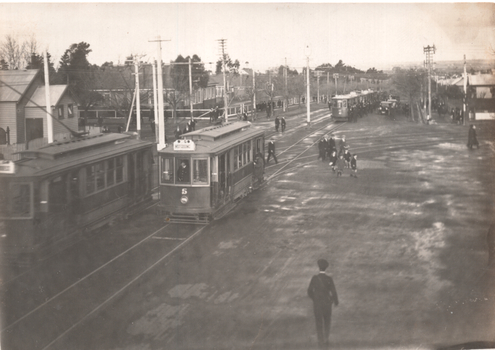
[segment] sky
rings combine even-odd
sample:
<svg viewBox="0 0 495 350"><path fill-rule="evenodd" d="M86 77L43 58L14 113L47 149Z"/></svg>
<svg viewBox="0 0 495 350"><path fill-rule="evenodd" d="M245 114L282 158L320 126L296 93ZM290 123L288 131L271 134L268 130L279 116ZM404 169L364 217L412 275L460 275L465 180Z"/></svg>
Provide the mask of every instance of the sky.
<svg viewBox="0 0 495 350"><path fill-rule="evenodd" d="M324 63L336 64L340 59L346 64L364 70L373 67L386 70L399 63L416 62L420 65L425 59L423 46L436 45L434 61L449 60L462 60L465 53L467 59L495 59L495 3L359 3L348 4L338 3L277 2L267 3L90 3L0 3L0 44L9 33L22 41L34 36L41 51L47 48L56 63L72 43L88 42L92 51L87 58L91 63L100 65L106 61L121 62L130 54L142 55L142 60L150 62L158 56L157 42L149 42L160 36L166 42L162 42L162 60L167 62L174 59L180 54L184 56L196 54L206 63L218 61L221 51L218 39L226 39L226 51L232 59L238 59L242 66L260 71L285 64L300 71L307 61L312 68ZM214 65L207 64L205 68L214 70Z"/></svg>

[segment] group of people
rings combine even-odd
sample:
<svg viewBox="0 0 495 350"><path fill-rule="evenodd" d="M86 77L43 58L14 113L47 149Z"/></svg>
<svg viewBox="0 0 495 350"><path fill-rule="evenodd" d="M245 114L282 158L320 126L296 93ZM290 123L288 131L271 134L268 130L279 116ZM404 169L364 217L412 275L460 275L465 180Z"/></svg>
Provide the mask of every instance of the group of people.
<svg viewBox="0 0 495 350"><path fill-rule="evenodd" d="M278 116L276 116L275 121L275 129L277 133L279 130L280 127L281 129L282 134L285 131L286 127L286 122L285 117L282 116L281 118Z"/></svg>
<svg viewBox="0 0 495 350"><path fill-rule="evenodd" d="M183 130L181 130L180 125L177 125L175 130L174 131L174 135L176 139L179 139L181 135L192 131L195 131L196 126L196 122L194 119L190 119L186 124Z"/></svg>
<svg viewBox="0 0 495 350"><path fill-rule="evenodd" d="M349 150L345 135L337 142L332 134L330 138L326 134L318 143L319 154L317 159L321 159L324 163L328 159L333 172L337 172L337 178L342 176L345 168L349 168L351 172L350 176L357 178L357 154L352 155Z"/></svg>

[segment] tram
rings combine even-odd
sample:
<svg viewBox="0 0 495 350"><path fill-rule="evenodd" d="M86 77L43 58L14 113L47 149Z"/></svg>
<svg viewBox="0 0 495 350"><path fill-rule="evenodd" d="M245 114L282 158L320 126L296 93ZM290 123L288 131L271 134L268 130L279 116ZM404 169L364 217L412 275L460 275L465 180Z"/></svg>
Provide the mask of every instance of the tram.
<svg viewBox="0 0 495 350"><path fill-rule="evenodd" d="M347 121L349 117L350 108L360 103L364 105L372 104L377 98L377 93L372 90L364 90L362 91L350 92L349 94L343 95L338 95L333 97L331 102L330 109L332 118L337 121Z"/></svg>
<svg viewBox="0 0 495 350"><path fill-rule="evenodd" d="M214 126L183 134L182 137L158 152L159 160L159 169L160 193L159 212L166 217L166 221L181 223L206 223L213 219L220 217L233 207L236 200L248 194L253 188L254 159L258 156L264 157L264 131L254 128L249 122L237 121L218 126Z"/></svg>
<svg viewBox="0 0 495 350"><path fill-rule="evenodd" d="M0 238L2 263L6 264L29 265L55 252L68 244L80 233L91 230L133 213L151 201L152 179L152 143L136 139L136 135L111 133L78 138L65 142L57 142L37 149L22 151L20 161L0 161L0 230L3 231Z"/></svg>

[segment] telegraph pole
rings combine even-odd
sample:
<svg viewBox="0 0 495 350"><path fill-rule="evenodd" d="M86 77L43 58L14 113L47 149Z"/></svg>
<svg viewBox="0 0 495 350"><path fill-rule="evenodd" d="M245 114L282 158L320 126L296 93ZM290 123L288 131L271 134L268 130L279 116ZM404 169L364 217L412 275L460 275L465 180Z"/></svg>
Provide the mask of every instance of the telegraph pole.
<svg viewBox="0 0 495 350"><path fill-rule="evenodd" d="M433 53L434 55L436 49L435 45L431 46L428 45L427 47L424 47L424 52L426 56L426 61L428 72L428 115L431 120L431 69L433 58Z"/></svg>
<svg viewBox="0 0 495 350"><path fill-rule="evenodd" d="M159 137L159 141L157 145L157 149L160 150L164 148L166 144L165 141L165 122L164 113L163 90L163 83L162 64L161 41L171 41L169 40L161 40L160 35L154 40L149 40L149 42L157 42L157 56L158 60L157 64L158 86L158 122L157 126Z"/></svg>
<svg viewBox="0 0 495 350"><path fill-rule="evenodd" d="M141 123L140 102L140 93L139 76L139 72L138 57L134 55L133 60L135 71L135 80L136 102L136 112L137 130L138 138L142 137L141 136Z"/></svg>
<svg viewBox="0 0 495 350"><path fill-rule="evenodd" d="M284 74L285 82L285 99L283 109L284 113L287 110L288 106L288 80L287 82L288 76L288 71L287 62L287 58L285 58Z"/></svg>
<svg viewBox="0 0 495 350"><path fill-rule="evenodd" d="M54 143L53 122L52 118L51 99L50 95L49 74L49 68L47 54L47 49L44 52L44 67L45 89L46 110L47 118L47 131L48 143ZM25 144L28 144L27 140Z"/></svg>
<svg viewBox="0 0 495 350"><path fill-rule="evenodd" d="M310 92L310 78L309 63L310 49L308 45L306 48L307 63L306 70L306 77L307 93L306 91L307 96L306 100L307 104L307 126L310 127L310 97L311 99Z"/></svg>
<svg viewBox="0 0 495 350"><path fill-rule="evenodd" d="M225 55L225 51L226 39L219 39L222 57L222 68L223 74L224 94L224 115L225 123L229 122L228 121L228 101L227 92L226 79L225 72L226 74Z"/></svg>
<svg viewBox="0 0 495 350"><path fill-rule="evenodd" d="M464 89L463 108L463 125L466 125L466 109L467 91L467 77L466 56L464 53L464 74L463 72L464 78L463 84Z"/></svg>
<svg viewBox="0 0 495 350"><path fill-rule="evenodd" d="M157 91L156 62L154 58L153 61L152 69L153 79L153 100L154 112L155 132L155 138L158 145L159 141L159 132L157 132L158 127L159 123L158 120L159 120L158 116L157 103L158 105L157 99L158 101Z"/></svg>

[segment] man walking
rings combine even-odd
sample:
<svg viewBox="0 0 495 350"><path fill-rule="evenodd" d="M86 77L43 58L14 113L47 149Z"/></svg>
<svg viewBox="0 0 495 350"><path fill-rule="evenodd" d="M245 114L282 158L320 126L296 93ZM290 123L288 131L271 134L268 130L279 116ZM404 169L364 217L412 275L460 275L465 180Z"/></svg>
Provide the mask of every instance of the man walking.
<svg viewBox="0 0 495 350"><path fill-rule="evenodd" d="M268 154L266 164L268 164L271 156L273 157L277 165L278 163L278 161L275 155L275 143L272 137L268 143Z"/></svg>
<svg viewBox="0 0 495 350"><path fill-rule="evenodd" d="M332 277L328 276L325 271L329 265L325 259L319 259L317 262L319 269L319 274L312 277L307 293L309 297L313 300L313 305L316 324L318 343L321 349L328 346L329 340L331 318L332 308L332 304L339 305L336 289Z"/></svg>

